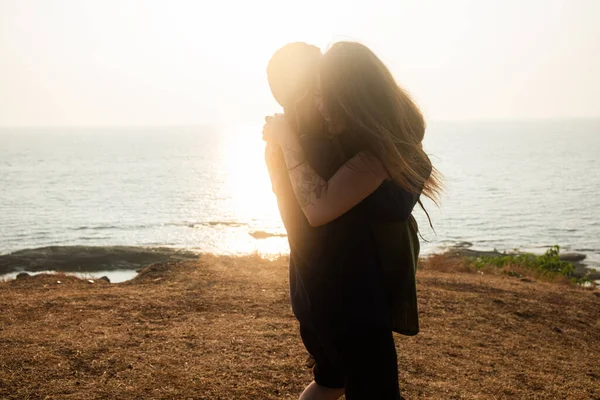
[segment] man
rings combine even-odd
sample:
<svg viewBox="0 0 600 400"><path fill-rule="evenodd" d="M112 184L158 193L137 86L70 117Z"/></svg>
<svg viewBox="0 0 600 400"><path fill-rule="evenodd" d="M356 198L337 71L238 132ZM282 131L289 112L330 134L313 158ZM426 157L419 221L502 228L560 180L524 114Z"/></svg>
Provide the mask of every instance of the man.
<svg viewBox="0 0 600 400"><path fill-rule="evenodd" d="M330 338L334 337L328 331L335 315L322 312L315 304L327 304L336 300L329 295L332 278L327 265L335 261L330 258L329 240L336 235L334 226L326 225L318 227L310 226L295 197L280 149L268 143L264 153L283 222L287 230L290 249L290 294L293 312L300 323L301 336L307 349L317 360L314 371L315 381L308 386L300 399L338 399L343 393L343 377L339 374L340 367L331 362L336 345ZM322 178L328 180L347 160L327 130L325 123L314 105L314 94L318 92L317 81L318 64L322 54L318 48L304 43L293 43L285 46L274 54L267 69L270 87L275 98L283 108L288 123L296 129L309 163ZM372 236L378 244L379 254L386 277L389 307L392 312L391 319L393 331L412 336L418 332L414 270L418 253L418 241L416 237L416 226L406 221L400 221L392 209L382 211L383 218L372 222ZM392 190L381 192L388 204L392 204L398 194ZM411 243L408 247L401 247L398 243Z"/></svg>

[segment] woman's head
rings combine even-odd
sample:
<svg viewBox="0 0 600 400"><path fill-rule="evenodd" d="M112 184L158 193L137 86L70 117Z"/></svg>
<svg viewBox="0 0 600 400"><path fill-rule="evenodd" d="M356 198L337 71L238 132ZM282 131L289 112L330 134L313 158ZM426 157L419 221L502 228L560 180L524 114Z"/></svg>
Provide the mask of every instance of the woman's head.
<svg viewBox="0 0 600 400"><path fill-rule="evenodd" d="M354 42L337 42L323 56L320 67L320 93L322 104L321 109L330 120L335 131L345 127L345 134L354 135L354 140L381 160L393 180L407 190L414 193L421 192L436 201L441 189L439 175L422 149L422 142L425 130L425 122L422 114L407 92L398 85L388 68L372 51L362 44Z"/></svg>

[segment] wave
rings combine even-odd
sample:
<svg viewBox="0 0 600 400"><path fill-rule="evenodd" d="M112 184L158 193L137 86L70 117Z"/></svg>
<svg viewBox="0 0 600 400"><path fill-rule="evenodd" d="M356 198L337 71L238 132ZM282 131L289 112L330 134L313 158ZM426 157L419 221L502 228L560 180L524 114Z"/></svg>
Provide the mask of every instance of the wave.
<svg viewBox="0 0 600 400"><path fill-rule="evenodd" d="M577 252L587 252L591 253L600 252L600 250L599 249L585 248L577 248L573 250Z"/></svg>
<svg viewBox="0 0 600 400"><path fill-rule="evenodd" d="M49 232L36 233L34 232L35 233L26 234L22 234L16 235L13 237L3 237L2 240L4 242L21 242L25 240L42 240L51 239L53 235Z"/></svg>
<svg viewBox="0 0 600 400"><path fill-rule="evenodd" d="M68 228L68 230L76 231L83 230L106 230L119 229L123 229L123 227L121 227L110 225L101 225L99 226L83 226L72 228Z"/></svg>
<svg viewBox="0 0 600 400"><path fill-rule="evenodd" d="M246 227L250 225L244 222L236 221L220 221L215 221L182 222L173 222L150 224L128 225L122 225L120 226L114 225L81 226L68 228L68 230L75 231L80 231L89 230L93 231L104 230L135 230L148 229L169 226L195 228L199 226L220 226L218 225L233 227Z"/></svg>
<svg viewBox="0 0 600 400"><path fill-rule="evenodd" d="M574 233L580 231L580 229L574 228L548 228L547 231L549 232L553 232L562 233L560 232Z"/></svg>
<svg viewBox="0 0 600 400"><path fill-rule="evenodd" d="M247 227L250 225L246 222L232 221L202 221L198 222L189 222L175 223L171 223L159 224L162 226L176 226L183 227L196 228L202 226L217 226L240 227Z"/></svg>
<svg viewBox="0 0 600 400"><path fill-rule="evenodd" d="M209 221L204 223L200 223L200 225L216 226L219 225L229 226L233 227L248 226L248 223L233 221Z"/></svg>

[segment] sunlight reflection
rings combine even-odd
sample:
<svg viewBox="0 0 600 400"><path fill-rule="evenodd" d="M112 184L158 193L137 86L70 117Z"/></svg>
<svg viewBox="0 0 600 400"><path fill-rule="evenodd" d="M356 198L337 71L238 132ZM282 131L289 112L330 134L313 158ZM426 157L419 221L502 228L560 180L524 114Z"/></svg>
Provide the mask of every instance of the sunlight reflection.
<svg viewBox="0 0 600 400"><path fill-rule="evenodd" d="M265 145L261 138L261 127L246 125L236 128L227 133L223 149L223 155L227 172L225 186L228 197L231 201L230 209L234 220L247 222L249 231L263 231L274 234L285 234L277 207L276 199L272 191L270 181L264 160L264 149ZM283 238L254 239L248 235L249 239L254 241L258 252L264 254L288 253L287 239ZM241 242L238 247L246 247ZM247 243L247 237L242 240Z"/></svg>

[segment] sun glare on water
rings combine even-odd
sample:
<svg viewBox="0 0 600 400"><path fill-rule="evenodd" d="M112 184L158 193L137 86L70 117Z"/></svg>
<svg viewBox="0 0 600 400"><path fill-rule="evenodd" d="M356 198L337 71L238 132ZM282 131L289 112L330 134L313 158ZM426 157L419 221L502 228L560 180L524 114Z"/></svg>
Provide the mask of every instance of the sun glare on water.
<svg viewBox="0 0 600 400"><path fill-rule="evenodd" d="M231 208L231 218L248 224L248 233L260 231L267 234L280 235L285 234L277 206L276 198L273 192L264 159L264 152L265 144L261 138L261 127L244 125L231 130L227 135L223 149L225 165L227 170L226 179L226 186ZM268 254L277 254L287 252L287 240L283 237L274 237L256 240L256 249L259 253Z"/></svg>

